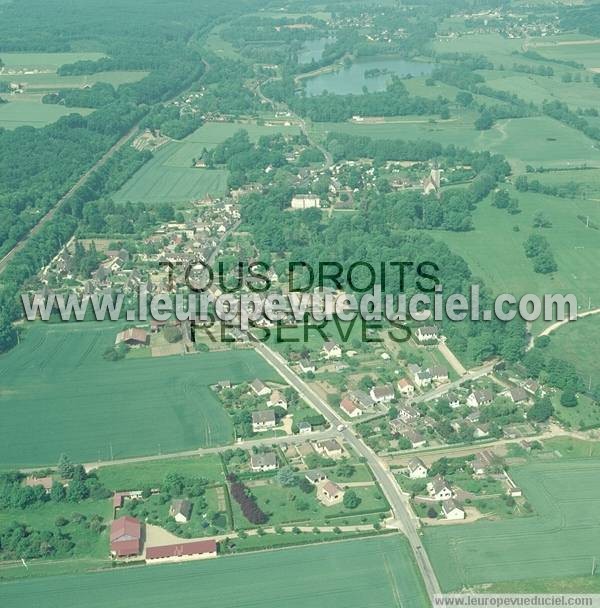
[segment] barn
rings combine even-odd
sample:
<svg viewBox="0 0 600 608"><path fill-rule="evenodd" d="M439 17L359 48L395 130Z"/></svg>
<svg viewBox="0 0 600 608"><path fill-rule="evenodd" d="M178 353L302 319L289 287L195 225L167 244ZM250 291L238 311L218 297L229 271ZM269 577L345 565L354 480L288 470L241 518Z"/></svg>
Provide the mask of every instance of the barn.
<svg viewBox="0 0 600 608"><path fill-rule="evenodd" d="M110 541L111 554L116 557L129 557L141 554L141 523L136 519L129 516L123 516L113 521L111 526Z"/></svg>

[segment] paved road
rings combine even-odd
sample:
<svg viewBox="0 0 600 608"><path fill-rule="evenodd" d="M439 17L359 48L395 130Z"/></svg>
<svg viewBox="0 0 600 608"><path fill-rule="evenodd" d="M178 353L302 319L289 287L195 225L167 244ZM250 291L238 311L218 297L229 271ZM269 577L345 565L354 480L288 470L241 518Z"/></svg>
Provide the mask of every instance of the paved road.
<svg viewBox="0 0 600 608"><path fill-rule="evenodd" d="M337 432L338 437L353 448L357 454L365 459L390 504L395 521L399 529L403 531L410 543L423 578L427 592L433 604L433 595L441 593L437 579L428 557L422 545L418 530L420 526L419 520L413 513L409 503L409 498L402 493L392 473L382 459L355 434L352 429L347 427L345 421L306 383L291 369L283 358L264 344L259 343L256 348L257 352L278 371L281 376L312 406L323 415L334 428L344 424L343 430Z"/></svg>

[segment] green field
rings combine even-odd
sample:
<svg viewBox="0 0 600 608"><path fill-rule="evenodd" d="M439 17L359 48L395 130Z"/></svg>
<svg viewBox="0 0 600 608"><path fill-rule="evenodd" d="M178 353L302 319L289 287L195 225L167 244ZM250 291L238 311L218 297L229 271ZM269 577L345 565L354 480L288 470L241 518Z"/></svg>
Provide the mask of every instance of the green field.
<svg viewBox="0 0 600 608"><path fill-rule="evenodd" d="M184 564L123 569L110 572L0 584L0 604L5 608L40 606L47 608L98 608L102 607L125 608L136 605L143 596L143 605L148 608L176 605L180 608L195 608L199 605L224 608L269 608L273 607L300 608L323 606L339 608L421 608L428 603L408 544L403 538L394 535L384 537L273 551Z"/></svg>
<svg viewBox="0 0 600 608"><path fill-rule="evenodd" d="M61 88L69 88L80 87L93 84L97 82L105 82L111 84L116 87L119 85L140 80L149 73L145 71L108 71L88 75L60 76L54 72L47 72L35 74L3 75L0 74L0 81L25 83L27 91L36 90L34 91L55 90Z"/></svg>
<svg viewBox="0 0 600 608"><path fill-rule="evenodd" d="M0 465L30 465L55 464L61 452L66 452L76 461L109 460L111 448L114 458L179 451L224 444L232 440L232 423L209 386L222 379L240 382L259 377L265 380L277 378L272 368L252 351L238 351L158 358L133 358L115 362L106 362L101 355L112 344L120 325L95 323L44 325L40 323L29 327L20 345L0 358L0 410L3 439L0 446Z"/></svg>
<svg viewBox="0 0 600 608"><path fill-rule="evenodd" d="M269 127L238 123L207 123L182 140L169 143L156 152L153 159L144 165L114 196L115 200L121 201L156 203L168 202L173 204L184 203L209 195L222 196L226 191L228 171L220 169L200 169L192 167L192 159L200 158L203 148L211 148L223 141L241 129L246 129L254 142L262 135L278 133L298 133L298 127Z"/></svg>
<svg viewBox="0 0 600 608"><path fill-rule="evenodd" d="M8 129L13 129L22 126L42 127L56 121L61 117L72 113L76 113L84 115L92 112L94 110L83 108L70 108L60 105L49 105L41 103L41 95L15 95L5 96L8 102L0 105L0 127Z"/></svg>
<svg viewBox="0 0 600 608"><path fill-rule="evenodd" d="M559 328L550 335L550 345L542 351L544 355L552 356L569 361L574 365L587 386L591 382L592 388L597 387L600 382L600 370L598 366L598 361L600 357L600 316L593 315L589 317L580 319Z"/></svg>
<svg viewBox="0 0 600 608"><path fill-rule="evenodd" d="M19 53L2 52L1 57L7 69L24 69L28 71L37 69L40 70L52 70L54 71L62 65L87 60L94 61L107 56L103 53L89 52L63 53Z"/></svg>
<svg viewBox="0 0 600 608"><path fill-rule="evenodd" d="M581 460L567 459L547 462L536 462L523 466L511 468L511 474L536 512L533 517L503 521L482 521L463 526L428 527L425 532L424 544L429 554L443 590L456 590L473 585L549 577L585 576L591 572L593 558L600 559L600 521L597 516L600 503L600 486L597 481L600 470L600 461L596 459Z"/></svg>
<svg viewBox="0 0 600 608"><path fill-rule="evenodd" d="M518 198L522 212L517 215L511 215L492 206L488 200L481 201L473 215L474 230L464 233L438 232L435 236L448 244L452 250L465 258L475 276L481 278L494 294L511 293L517 296L527 293L575 293L580 308L587 309L590 297L592 307L600 305L600 287L597 280L600 256L600 243L597 230L589 229L578 216L590 216L590 221L600 225L600 208L595 201L561 199L533 193L510 192ZM540 210L552 221L553 227L540 231L549 241L558 266L558 272L548 275L534 273L530 260L525 257L523 243L532 231L532 217ZM514 225L520 227L518 232L513 230Z"/></svg>
<svg viewBox="0 0 600 608"><path fill-rule="evenodd" d="M582 64L587 68L595 68L600 67L600 41L595 41L587 40L585 44L563 44L551 46L544 46L540 45L534 49L546 58L555 59L570 61L574 61ZM585 37L577 37L583 40Z"/></svg>
<svg viewBox="0 0 600 608"><path fill-rule="evenodd" d="M111 465L100 467L97 471L97 476L102 485L114 491L125 490L147 486L152 487L159 487L167 474L174 473L184 475L204 477L212 483L219 482L224 482L225 478L222 464L219 456L215 454L209 454L201 457L176 458L145 462L117 465Z"/></svg>

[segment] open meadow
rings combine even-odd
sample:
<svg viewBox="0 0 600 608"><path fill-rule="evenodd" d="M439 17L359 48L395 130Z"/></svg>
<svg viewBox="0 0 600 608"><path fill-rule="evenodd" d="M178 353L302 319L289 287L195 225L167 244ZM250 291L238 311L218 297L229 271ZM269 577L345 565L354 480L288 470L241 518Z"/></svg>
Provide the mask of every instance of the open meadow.
<svg viewBox="0 0 600 608"><path fill-rule="evenodd" d="M238 351L157 358L129 358L115 362L104 361L103 352L114 343L114 339L121 326L93 323L44 325L40 323L29 327L18 347L0 357L0 425L4 433L0 448L0 465L33 466L56 463L60 453L65 452L75 461L93 461L114 458L180 451L225 444L232 440L232 423L209 386L226 377L235 383L259 377L265 380L276 379L272 368L252 351Z"/></svg>
<svg viewBox="0 0 600 608"><path fill-rule="evenodd" d="M86 108L68 108L62 105L56 105L42 104L41 99L41 95L31 94L23 95L11 95L6 97L8 103L0 105L0 128L12 129L23 126L41 127L54 122L63 116L75 113L83 115L90 114L93 110Z"/></svg>
<svg viewBox="0 0 600 608"><path fill-rule="evenodd" d="M24 581L0 585L0 604L5 608L40 606L47 608L96 607L128 608L138 602L142 596L145 608L160 608L170 603L182 608L195 608L199 605L224 608L282 607L304 608L308 605L336 608L421 608L428 602L407 541L398 535L380 538L270 551L252 555L242 555L201 562L153 567L120 569L110 572Z"/></svg>
<svg viewBox="0 0 600 608"><path fill-rule="evenodd" d="M464 233L437 231L434 236L448 244L450 248L466 260L475 276L481 278L494 294L511 293L517 296L527 293L574 293L582 310L600 305L600 288L597 278L600 267L600 243L597 230L587 228L585 218L589 217L591 223L600 224L600 208L596 201L577 199L563 199L529 192L521 193L511 190L510 194L519 200L521 213L512 216L504 210L493 207L488 199L480 202L473 215L474 230ZM558 266L558 271L551 274L540 274L533 271L532 263L525 255L523 243L532 232L542 234L549 242ZM544 229L532 229L533 216L540 211L552 222L552 227Z"/></svg>
<svg viewBox="0 0 600 608"><path fill-rule="evenodd" d="M487 583L554 577L581 576L589 575L594 560L600 558L600 521L597 516L600 502L600 486L596 483L600 470L600 459L560 459L556 454L553 460L532 462L524 466L511 466L511 474L535 512L531 517L502 521L479 521L465 526L439 526L426 528L424 542L443 590L450 591Z"/></svg>

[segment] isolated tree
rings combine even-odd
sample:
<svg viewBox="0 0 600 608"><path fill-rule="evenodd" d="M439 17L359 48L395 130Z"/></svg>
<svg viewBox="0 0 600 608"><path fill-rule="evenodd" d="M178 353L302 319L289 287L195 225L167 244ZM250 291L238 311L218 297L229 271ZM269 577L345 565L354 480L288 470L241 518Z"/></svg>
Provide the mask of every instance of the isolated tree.
<svg viewBox="0 0 600 608"><path fill-rule="evenodd" d="M528 419L537 422L542 422L548 420L552 415L554 411L554 408L549 398L545 397L540 399L536 400L534 404L528 413Z"/></svg>
<svg viewBox="0 0 600 608"><path fill-rule="evenodd" d="M296 485L297 481L297 477L295 473L291 467L287 466L288 467L282 467L278 472L276 477L279 484L284 487L290 487Z"/></svg>
<svg viewBox="0 0 600 608"><path fill-rule="evenodd" d="M437 510L433 507L429 507L429 508L427 511L427 516L432 519L433 519L437 518L438 514Z"/></svg>
<svg viewBox="0 0 600 608"><path fill-rule="evenodd" d="M343 500L343 506L349 509L354 509L358 507L361 501L360 497L357 494L354 490L347 490L344 495Z"/></svg>
<svg viewBox="0 0 600 608"><path fill-rule="evenodd" d="M569 389L565 389L562 394L560 398L560 402L562 406L567 407L573 407L577 406L578 402L577 396L575 392Z"/></svg>

